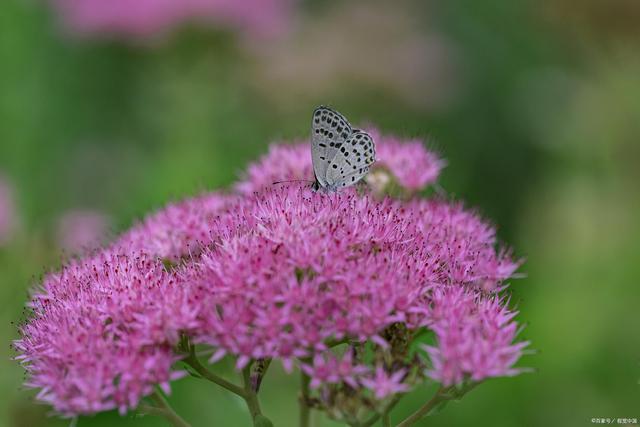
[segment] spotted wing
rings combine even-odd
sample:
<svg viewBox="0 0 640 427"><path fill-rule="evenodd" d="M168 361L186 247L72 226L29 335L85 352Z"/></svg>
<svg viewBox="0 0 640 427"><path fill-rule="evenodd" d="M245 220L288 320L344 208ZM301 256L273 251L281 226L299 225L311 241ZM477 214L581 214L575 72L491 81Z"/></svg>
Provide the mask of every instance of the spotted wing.
<svg viewBox="0 0 640 427"><path fill-rule="evenodd" d="M370 167L375 161L375 148L373 140L370 135L363 131L356 130L339 148L333 159L329 164L326 176L327 185L337 188L344 187L357 183L360 179L366 175Z"/></svg>
<svg viewBox="0 0 640 427"><path fill-rule="evenodd" d="M322 187L326 187L327 183L326 175L330 163L333 159L338 151L353 132L352 128L348 121L339 113L327 107L321 106L313 112L311 137L312 145L312 159L314 171L317 181Z"/></svg>

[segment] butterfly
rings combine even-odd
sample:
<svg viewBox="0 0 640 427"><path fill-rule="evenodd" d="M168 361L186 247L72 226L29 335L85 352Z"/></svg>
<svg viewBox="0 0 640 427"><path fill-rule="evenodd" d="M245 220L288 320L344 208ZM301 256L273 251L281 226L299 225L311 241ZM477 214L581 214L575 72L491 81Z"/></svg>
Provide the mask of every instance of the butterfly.
<svg viewBox="0 0 640 427"><path fill-rule="evenodd" d="M311 151L315 180L313 188L317 190L332 191L355 184L365 176L375 161L375 147L372 137L367 133L358 129L354 129L343 115L325 106L320 106L314 110L312 118L311 137Z"/></svg>

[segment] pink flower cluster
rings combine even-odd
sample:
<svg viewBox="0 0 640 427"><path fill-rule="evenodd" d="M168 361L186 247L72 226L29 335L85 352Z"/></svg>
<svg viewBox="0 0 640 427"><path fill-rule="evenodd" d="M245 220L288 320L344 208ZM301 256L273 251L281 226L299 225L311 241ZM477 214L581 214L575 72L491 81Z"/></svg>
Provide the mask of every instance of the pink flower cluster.
<svg viewBox="0 0 640 427"><path fill-rule="evenodd" d="M394 178L402 188L413 191L421 190L426 186L435 182L446 164L447 163L433 152L426 150L422 141L418 139L404 140L394 136L382 134L377 128L368 128L368 132L376 142L380 140L380 144L376 143L376 152L379 159L379 166L390 171Z"/></svg>
<svg viewBox="0 0 640 427"><path fill-rule="evenodd" d="M130 251L141 251L153 256L176 262L181 258L198 252L203 244L210 241L210 227L212 221L232 197L214 192L204 194L179 202L170 204L164 208L147 216L143 221L133 227L121 236L116 243L117 246Z"/></svg>
<svg viewBox="0 0 640 427"><path fill-rule="evenodd" d="M369 176L383 179L383 187L391 181L395 181L403 189L410 192L418 191L435 182L445 164L436 154L425 149L424 144L419 140L403 140L394 136L381 134L376 128L368 130L375 142L377 159ZM246 176L238 183L236 188L243 194L249 194L272 186L275 181L298 180L313 180L314 176L310 153L310 148L307 141L294 144L279 144L271 146L268 153L256 163L249 166Z"/></svg>
<svg viewBox="0 0 640 427"><path fill-rule="evenodd" d="M122 412L132 408L157 385L167 387L170 380L183 374L171 366L182 356L175 350L181 336L214 349L211 364L226 354L235 357L238 369L257 359L278 359L288 371L297 365L308 375L320 406L336 414L337 395L377 402L406 391L426 376L447 385L518 373L514 366L527 343L516 343L517 325L501 291L518 266L507 251L496 248L495 228L457 202L423 199L398 200L348 189L335 193L313 192L307 183L272 184L274 180L312 178L309 145L285 146L273 146L266 158L250 167L245 180L236 187L240 195L206 194L168 206L138 223L110 247L47 276L30 304L34 314L21 329L22 338L14 344L30 376L28 385L40 389L39 399L51 403L62 415L82 414L117 408ZM415 143L404 145L381 137L378 151L387 156L379 161L401 186L418 190L434 180L443 162ZM407 347L425 330L434 331L435 342L414 358ZM369 342L373 357L357 349ZM166 267L162 260L173 261L174 267Z"/></svg>
<svg viewBox="0 0 640 427"><path fill-rule="evenodd" d="M402 383L404 367L396 371L337 360L326 343L347 338L361 342L370 340L384 349L387 345L381 334L390 325L401 321L413 329L427 327L435 331L440 345L429 349L433 366L426 374L447 385L464 380L467 375L476 380L518 372L513 366L526 344L511 344L516 336L516 324L509 321L514 314L495 295L518 266L504 251L495 252L495 230L460 205L441 201L417 200L402 202L386 199L381 201L349 191L333 194L316 194L303 185L288 185L267 190L240 199L212 225L218 244L206 248L199 260L183 270L181 279L199 292L195 298L206 306L220 308L202 312L204 325L196 340L218 348L216 358L226 353L237 356L239 368L252 359L277 358L290 368L294 360L314 357L312 365L302 364L315 386L343 381L353 387L371 388L375 396L384 397L393 390L406 390L410 386ZM437 297L441 295L456 295L457 291L468 297L466 306L445 305ZM467 346L465 350L449 345L452 338Z"/></svg>
<svg viewBox="0 0 640 427"><path fill-rule="evenodd" d="M348 192L332 195L315 194L308 187L296 185L273 189L242 199L213 225L213 233L217 235L217 244L204 250L199 260L185 268L181 279L200 292L197 299L207 306L221 309L208 311L201 340L237 356L241 366L251 359L274 357L282 359L287 367L297 358L311 356L310 352L326 350L326 340L348 336L363 340L374 337L391 322L405 320L405 312L424 285L422 268L412 268L420 264L419 253L408 250L417 247L410 231L411 219L396 214L396 206L389 200L382 203Z"/></svg>
<svg viewBox="0 0 640 427"><path fill-rule="evenodd" d="M297 358L310 356L309 351L326 350L326 340L354 337L360 340L377 339L384 328L394 322L406 322L414 327L425 326L430 308L424 297L432 287L458 285L495 291L517 266L510 258L496 253L493 245L496 239L491 228L458 205L422 200L402 203L387 199L380 202L369 196L360 197L353 190L328 195L314 193L305 185L285 185L242 198L212 224L212 234L216 236L216 245L205 248L200 258L182 271L181 280L200 291L197 300L210 307L223 307L208 313L203 341L240 357L241 361L271 357L279 358L288 363Z"/></svg>
<svg viewBox="0 0 640 427"><path fill-rule="evenodd" d="M528 342L513 343L517 332L517 324L512 320L517 313L508 309L505 301L497 296L486 297L479 293L460 287L439 287L431 291L431 308L429 328L436 333L438 346L425 346L433 367L428 371L429 376L447 386L463 382L467 377L474 381L480 381L490 377L517 375L521 370L512 367L520 357Z"/></svg>
<svg viewBox="0 0 640 427"><path fill-rule="evenodd" d="M432 200L414 200L407 202L406 208L410 210L417 219L415 223L419 234L426 237L428 270L433 284L457 284L491 292L497 292L503 289L500 283L513 275L522 262L512 260L509 249L501 248L496 252L497 241L494 227L481 219L478 215L465 209L461 203Z"/></svg>
<svg viewBox="0 0 640 427"><path fill-rule="evenodd" d="M85 260L72 262L61 271L48 275L29 305L33 313L31 318L22 328L22 338L14 343L21 361L31 376L26 386L40 389L37 398L50 404L62 415L86 414L118 408L122 414L129 408L135 408L142 397L151 393L156 384L168 390L169 381L180 377L183 373L171 371L171 366L179 359L172 350L179 338L178 332L192 324L194 317L187 299L187 289L176 282L160 261L141 253L131 252L124 254L111 250L106 250Z"/></svg>
<svg viewBox="0 0 640 427"><path fill-rule="evenodd" d="M294 0L245 0L241 1L225 0L89 0L50 0L67 28L77 34L114 36L126 38L143 39L163 34L182 24L189 22L214 25L224 28L241 30L251 35L262 36L280 32L289 25L290 16Z"/></svg>

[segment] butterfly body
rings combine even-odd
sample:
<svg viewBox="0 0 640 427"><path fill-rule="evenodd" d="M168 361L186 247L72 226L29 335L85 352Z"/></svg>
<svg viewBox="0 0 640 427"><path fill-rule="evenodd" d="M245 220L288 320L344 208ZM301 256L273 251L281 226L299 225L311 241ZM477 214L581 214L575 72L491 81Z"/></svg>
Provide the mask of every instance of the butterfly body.
<svg viewBox="0 0 640 427"><path fill-rule="evenodd" d="M320 106L314 110L312 118L311 140L312 158L315 177L314 190L335 191L341 188L355 184L367 174L371 166L375 161L375 148L373 140L370 135L361 130L353 128L344 116L328 107Z"/></svg>

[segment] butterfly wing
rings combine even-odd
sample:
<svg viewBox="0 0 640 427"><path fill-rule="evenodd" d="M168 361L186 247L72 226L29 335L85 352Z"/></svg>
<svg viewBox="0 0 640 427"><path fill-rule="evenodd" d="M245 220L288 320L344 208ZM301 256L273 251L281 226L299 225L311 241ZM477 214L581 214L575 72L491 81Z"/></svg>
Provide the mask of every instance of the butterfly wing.
<svg viewBox="0 0 640 427"><path fill-rule="evenodd" d="M327 185L336 188L345 187L357 183L360 179L366 175L370 167L375 161L375 148L373 140L370 135L363 131L356 130L338 149L333 159L329 164L326 174L326 179Z"/></svg>
<svg viewBox="0 0 640 427"><path fill-rule="evenodd" d="M315 176L320 186L327 187L327 172L330 163L336 154L353 132L352 128L348 121L339 113L327 107L320 106L313 112L311 136L312 144L312 159Z"/></svg>

